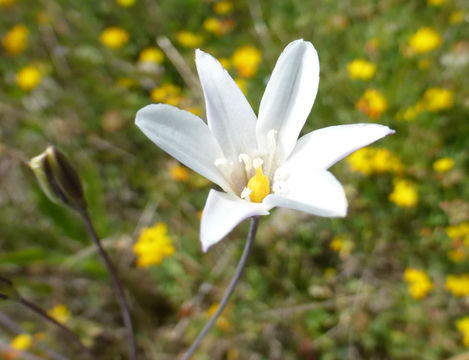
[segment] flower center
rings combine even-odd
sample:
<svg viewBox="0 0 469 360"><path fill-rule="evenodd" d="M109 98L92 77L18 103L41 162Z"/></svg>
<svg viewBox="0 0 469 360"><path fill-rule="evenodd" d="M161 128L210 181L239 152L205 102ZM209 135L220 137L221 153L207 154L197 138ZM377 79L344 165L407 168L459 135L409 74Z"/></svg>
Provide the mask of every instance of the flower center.
<svg viewBox="0 0 469 360"><path fill-rule="evenodd" d="M254 176L250 178L247 184L246 188L250 190L249 197L252 202L261 203L266 196L270 193L270 185L268 177L264 175L262 168L262 164L256 168Z"/></svg>

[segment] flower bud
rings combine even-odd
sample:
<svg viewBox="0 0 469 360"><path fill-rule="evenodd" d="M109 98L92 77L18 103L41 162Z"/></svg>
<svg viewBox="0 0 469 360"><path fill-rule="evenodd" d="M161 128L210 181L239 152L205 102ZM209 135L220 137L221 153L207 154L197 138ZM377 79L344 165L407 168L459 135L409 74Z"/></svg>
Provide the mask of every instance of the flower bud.
<svg viewBox="0 0 469 360"><path fill-rule="evenodd" d="M49 199L58 204L62 203L82 212L86 209L86 203L80 179L77 173L64 155L53 146L48 146L44 152L30 160L27 164L31 170L38 184Z"/></svg>
<svg viewBox="0 0 469 360"><path fill-rule="evenodd" d="M19 298L19 294L15 288L12 282L9 280L0 276L0 300L5 300L12 299L14 300Z"/></svg>

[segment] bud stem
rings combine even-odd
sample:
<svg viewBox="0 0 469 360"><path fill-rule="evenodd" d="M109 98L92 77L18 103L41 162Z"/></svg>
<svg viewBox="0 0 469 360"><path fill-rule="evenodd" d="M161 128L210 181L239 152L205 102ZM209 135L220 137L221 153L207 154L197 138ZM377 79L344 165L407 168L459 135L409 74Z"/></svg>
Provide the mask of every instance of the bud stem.
<svg viewBox="0 0 469 360"><path fill-rule="evenodd" d="M183 360L189 360L196 350L205 336L215 323L218 318L221 314L226 306L241 276L246 264L257 230L259 221L259 217L252 217L249 231L246 243L240 260L238 264L234 275L216 311L195 340L182 359Z"/></svg>
<svg viewBox="0 0 469 360"><path fill-rule="evenodd" d="M99 253L110 275L115 294L121 309L124 322L127 329L129 342L129 352L131 360L137 360L137 355L135 339L131 316L130 314L129 307L122 288L117 277L114 267L108 255L102 246L99 238L97 234L87 211L80 211L81 216L82 216L87 227L87 229L97 247Z"/></svg>
<svg viewBox="0 0 469 360"><path fill-rule="evenodd" d="M56 320L52 317L45 311L35 304L26 299L20 297L15 301L17 301L49 322L53 324L58 327L63 334L71 340L86 354L89 359L96 360L96 356L84 345L76 334L66 326Z"/></svg>

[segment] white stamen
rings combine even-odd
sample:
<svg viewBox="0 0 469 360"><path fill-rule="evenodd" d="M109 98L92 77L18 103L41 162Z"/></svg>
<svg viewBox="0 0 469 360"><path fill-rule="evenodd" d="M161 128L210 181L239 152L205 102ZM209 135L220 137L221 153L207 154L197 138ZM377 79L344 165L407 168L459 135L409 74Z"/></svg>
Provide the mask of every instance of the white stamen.
<svg viewBox="0 0 469 360"><path fill-rule="evenodd" d="M257 169L258 167L263 165L264 161L260 158L255 158L252 162L254 169Z"/></svg>
<svg viewBox="0 0 469 360"><path fill-rule="evenodd" d="M252 161L250 156L244 153L241 153L238 158L241 163L244 163L246 173L248 173L251 171L252 167Z"/></svg>
<svg viewBox="0 0 469 360"><path fill-rule="evenodd" d="M252 191L252 190L246 187L244 187L243 191L242 191L240 196L242 199L250 201L250 195Z"/></svg>

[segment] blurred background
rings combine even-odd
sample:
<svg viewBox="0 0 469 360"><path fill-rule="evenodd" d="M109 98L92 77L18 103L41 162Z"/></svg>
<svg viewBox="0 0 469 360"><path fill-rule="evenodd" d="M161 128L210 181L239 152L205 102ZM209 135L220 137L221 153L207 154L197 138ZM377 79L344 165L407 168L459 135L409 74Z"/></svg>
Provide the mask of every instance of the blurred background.
<svg viewBox="0 0 469 360"><path fill-rule="evenodd" d="M132 309L141 359L175 359L185 351L217 306L238 262L247 233L247 223L241 225L222 242L203 255L198 238L199 218L212 183L185 168L149 141L134 125L135 111L150 103L169 103L204 117L204 103L194 64L194 49L199 47L217 57L233 76L256 112L268 77L286 43L302 37L314 44L320 56L321 78L317 99L303 132L331 125L373 121L395 128L396 134L357 152L331 169L345 187L350 206L345 219L325 219L279 208L262 219L248 266L228 307L193 359L469 359L469 330L469 182L467 177L469 140L469 2L462 0L307 1L303 0L181 0L163 1L141 0L64 1L0 0L0 274L14 282L16 290L72 329L104 359L127 359L126 334L107 274L78 215L47 200L21 164L53 144L66 154L81 175L94 224L117 268ZM0 302L0 359L79 359L82 355L43 320L11 301Z"/></svg>

